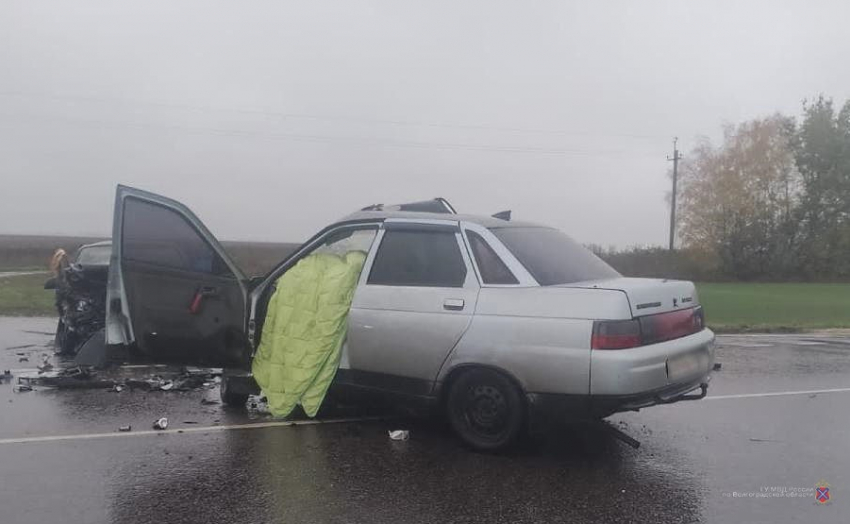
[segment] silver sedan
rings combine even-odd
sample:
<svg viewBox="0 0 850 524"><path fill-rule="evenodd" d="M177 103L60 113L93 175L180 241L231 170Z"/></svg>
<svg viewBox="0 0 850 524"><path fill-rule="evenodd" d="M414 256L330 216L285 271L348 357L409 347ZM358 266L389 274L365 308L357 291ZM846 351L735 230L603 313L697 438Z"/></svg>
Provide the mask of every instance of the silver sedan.
<svg viewBox="0 0 850 524"><path fill-rule="evenodd" d="M133 344L148 354L218 364L228 368L221 395L227 403L240 404L257 388L248 372L274 282L304 256L323 250L339 253L356 250L368 253L350 308L347 339L331 391L381 396L443 410L458 436L473 448L495 450L511 445L526 427L541 419L601 418L622 411L705 396L714 359L714 335L706 326L694 285L684 281L626 278L557 229L501 218L460 215L443 199L391 207L372 206L329 225L263 277L247 279L205 227L185 205L161 196L119 185L117 193L108 299L107 338L111 344Z"/></svg>

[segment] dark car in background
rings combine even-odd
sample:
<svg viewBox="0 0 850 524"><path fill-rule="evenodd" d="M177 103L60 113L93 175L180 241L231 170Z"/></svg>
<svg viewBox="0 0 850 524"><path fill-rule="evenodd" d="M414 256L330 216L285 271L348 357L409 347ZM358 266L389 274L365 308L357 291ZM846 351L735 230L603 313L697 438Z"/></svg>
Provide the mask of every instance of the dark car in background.
<svg viewBox="0 0 850 524"><path fill-rule="evenodd" d="M60 354L74 355L91 336L104 328L105 314L106 289L112 246L109 240L81 246L70 263L60 261L55 269L55 275L45 283L45 289L54 289L56 297L55 302L59 318L55 338L55 351Z"/></svg>

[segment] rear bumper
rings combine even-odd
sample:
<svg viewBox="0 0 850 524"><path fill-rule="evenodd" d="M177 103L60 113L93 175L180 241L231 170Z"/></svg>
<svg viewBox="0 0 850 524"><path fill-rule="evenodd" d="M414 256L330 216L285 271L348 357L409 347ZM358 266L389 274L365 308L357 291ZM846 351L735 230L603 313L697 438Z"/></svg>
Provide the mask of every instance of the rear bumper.
<svg viewBox="0 0 850 524"><path fill-rule="evenodd" d="M595 396L609 396L624 397L634 395L642 395L648 392L685 387L701 377L709 374L713 368L715 356L715 335L710 329L704 329L699 332L685 337L651 345L621 350L591 350L590 395ZM699 356L700 366L694 369L691 376L669 376L668 361L688 355Z"/></svg>
<svg viewBox="0 0 850 524"><path fill-rule="evenodd" d="M701 399L707 395L711 374L706 374L684 383L672 384L653 390L628 395L597 395L593 396L531 393L527 395L530 409L530 421L533 427L545 426L551 423L558 423L578 420L603 418L619 412L633 411L652 406Z"/></svg>
<svg viewBox="0 0 850 524"><path fill-rule="evenodd" d="M599 395L591 397L590 406L591 416L595 418L603 418L618 412L629 411L636 411L642 408L658 405L690 400L700 400L707 395L710 379L710 373L685 383L673 384L654 390L635 394L621 395Z"/></svg>

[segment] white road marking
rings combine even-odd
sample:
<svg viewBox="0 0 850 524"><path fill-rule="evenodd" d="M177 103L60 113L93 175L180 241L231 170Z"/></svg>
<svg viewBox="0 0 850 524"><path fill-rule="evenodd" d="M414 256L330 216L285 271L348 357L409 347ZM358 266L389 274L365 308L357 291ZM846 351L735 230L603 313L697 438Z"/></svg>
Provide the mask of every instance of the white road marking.
<svg viewBox="0 0 850 524"><path fill-rule="evenodd" d="M769 343L755 342L735 342L722 341L718 345L722 347L736 347L751 348L768 347L772 347L776 344Z"/></svg>
<svg viewBox="0 0 850 524"><path fill-rule="evenodd" d="M791 339L797 338L812 339L821 339L828 340L838 338L844 338L850 335L845 329L840 332L832 333L805 332L795 333L749 333L727 334L718 334L717 339L739 339L750 338L757 339L762 338Z"/></svg>
<svg viewBox="0 0 850 524"><path fill-rule="evenodd" d="M285 421L277 421L247 424L190 427L162 430L145 430L141 431L98 433L25 437L0 439L0 445L7 444L65 441L125 437L136 437L156 435L170 435L196 433L207 433L240 430L247 430L280 427L346 423L379 420L383 417L360 417L356 418L350 418L319 420Z"/></svg>
<svg viewBox="0 0 850 524"><path fill-rule="evenodd" d="M737 394L729 395L707 396L702 400L724 400L729 399L752 398L786 396L801 395L822 394L831 393L850 392L850 388L836 388L832 389L813 390L795 391L774 392L764 393Z"/></svg>

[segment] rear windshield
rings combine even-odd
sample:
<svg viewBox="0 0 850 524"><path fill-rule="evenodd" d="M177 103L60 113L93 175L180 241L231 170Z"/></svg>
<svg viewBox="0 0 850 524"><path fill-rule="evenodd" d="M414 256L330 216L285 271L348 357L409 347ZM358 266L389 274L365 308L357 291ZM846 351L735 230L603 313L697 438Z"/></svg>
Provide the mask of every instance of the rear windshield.
<svg viewBox="0 0 850 524"><path fill-rule="evenodd" d="M621 275L591 252L556 229L540 227L508 227L504 228L491 228L493 232L541 285L553 285L619 277Z"/></svg>
<svg viewBox="0 0 850 524"><path fill-rule="evenodd" d="M111 253L111 245L104 245L102 246L94 246L82 248L77 255L76 263L83 265L109 265Z"/></svg>

